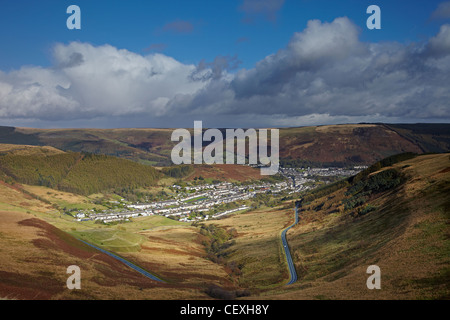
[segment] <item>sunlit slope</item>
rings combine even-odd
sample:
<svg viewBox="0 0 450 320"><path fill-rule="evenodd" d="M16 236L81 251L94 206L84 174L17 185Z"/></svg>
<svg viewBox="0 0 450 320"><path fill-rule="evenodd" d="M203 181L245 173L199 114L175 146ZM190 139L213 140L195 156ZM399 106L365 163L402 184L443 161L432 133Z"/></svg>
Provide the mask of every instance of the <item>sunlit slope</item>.
<svg viewBox="0 0 450 320"><path fill-rule="evenodd" d="M154 283L109 257L96 251L79 241L69 234L44 221L41 217L47 217L51 220L64 220L58 213L49 206L5 184L0 184L0 281L0 297L8 299L115 299L124 298L124 291L131 297L137 298L142 292L139 288L150 290L155 287ZM82 269L82 290L69 290L66 285L67 276L67 266L76 265Z"/></svg>
<svg viewBox="0 0 450 320"><path fill-rule="evenodd" d="M44 299L86 299L109 300L144 299L206 299L210 297L203 291L211 282L226 283L228 276L222 266L215 264L207 259L196 228L160 216L144 217L125 225L105 226L89 222L81 223L55 210L51 203L43 202L24 191L30 186L12 186L0 181L0 299ZM163 276L168 283L158 283L149 279L122 263L90 247L77 239L81 239L102 247L153 273ZM81 282L82 290L69 290L66 285L67 267L72 265L78 265L81 270ZM56 192L46 187L45 192ZM75 200L77 196L73 195L70 200Z"/></svg>
<svg viewBox="0 0 450 320"><path fill-rule="evenodd" d="M3 180L10 183L15 182L48 187L55 189L86 195L118 188L134 188L154 185L161 176L161 173L152 167L117 157L74 152L62 152L50 147L41 147L19 146L15 149L0 145L5 151L0 154L0 174Z"/></svg>
<svg viewBox="0 0 450 320"><path fill-rule="evenodd" d="M376 166L371 170L347 183L318 192L313 196L305 197L305 203L300 213L300 223L289 231L288 238L299 279L297 283L284 290L271 293L267 298L313 299L450 299L450 244L449 239L450 195L450 154L434 154L420 156L384 167ZM369 290L365 284L369 275L365 272L370 265L378 265L381 269L382 290Z"/></svg>

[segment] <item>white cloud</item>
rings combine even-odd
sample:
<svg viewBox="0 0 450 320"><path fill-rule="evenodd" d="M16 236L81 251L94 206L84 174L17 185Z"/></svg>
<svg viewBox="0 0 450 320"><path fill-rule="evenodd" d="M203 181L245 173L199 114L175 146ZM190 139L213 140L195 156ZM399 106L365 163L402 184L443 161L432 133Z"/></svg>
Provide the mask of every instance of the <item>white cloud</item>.
<svg viewBox="0 0 450 320"><path fill-rule="evenodd" d="M430 39L428 44L427 51L430 54L435 57L441 57L448 56L450 53L450 24L444 24L446 25L442 25L438 34Z"/></svg>
<svg viewBox="0 0 450 320"><path fill-rule="evenodd" d="M440 32L425 45L417 44L406 45L398 43L365 43L358 40L359 28L346 18L338 18L329 24L315 20L309 22L306 29L294 35L287 47L263 59L253 69L240 71L231 83L230 87L235 94L235 100L229 104L231 109L238 114L243 110L255 114L284 115L289 118L306 116L312 114L321 114L337 117L345 116L363 118L372 117L386 117L412 119L450 118L450 75L448 71L450 66L450 29L448 25L442 26Z"/></svg>
<svg viewBox="0 0 450 320"><path fill-rule="evenodd" d="M372 43L360 41L358 27L346 17L329 22L311 20L304 30L294 34L286 47L260 61L251 70L242 69L233 74L228 72L239 65L238 57L219 56L212 62L201 61L198 65L186 65L161 53L144 56L108 45L98 46L76 42L67 45L59 44L54 47L54 68L26 67L8 73L0 72L0 119L35 119L43 121L58 120L77 123L83 118L91 124L100 123L113 126L163 126L167 127L192 126L194 120L204 120L205 126L254 127L277 125L304 125L318 122L335 123L342 121L393 121L397 122L450 120L450 25L443 25L437 34L422 44L405 44L392 42Z"/></svg>
<svg viewBox="0 0 450 320"><path fill-rule="evenodd" d="M159 115L164 114L167 102L178 94L193 94L207 83L191 81L190 76L195 69L194 65L185 65L170 57L160 54L143 56L107 45L97 47L84 43L74 42L67 45L57 44L53 51L55 68L25 67L7 74L0 74L0 108L2 117L35 117L43 119L49 119L57 117L69 117L78 118L143 113Z"/></svg>

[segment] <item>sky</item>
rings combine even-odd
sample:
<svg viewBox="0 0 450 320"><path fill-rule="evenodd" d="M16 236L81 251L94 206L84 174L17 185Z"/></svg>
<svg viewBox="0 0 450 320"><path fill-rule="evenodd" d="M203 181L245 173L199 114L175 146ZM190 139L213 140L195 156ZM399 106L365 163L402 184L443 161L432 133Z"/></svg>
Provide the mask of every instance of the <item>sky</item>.
<svg viewBox="0 0 450 320"><path fill-rule="evenodd" d="M0 125L46 128L112 128L157 127L183 128L193 127L194 121L203 121L204 127L231 127L235 128L300 126L368 122L406 123L423 122L450 122L450 1L362 0L204 0L126 1L48 0L44 1L2 0L0 14ZM381 29L369 29L366 23L373 13L366 13L370 4L380 7ZM68 29L66 22L72 15L66 10L71 4L80 7L80 29Z"/></svg>

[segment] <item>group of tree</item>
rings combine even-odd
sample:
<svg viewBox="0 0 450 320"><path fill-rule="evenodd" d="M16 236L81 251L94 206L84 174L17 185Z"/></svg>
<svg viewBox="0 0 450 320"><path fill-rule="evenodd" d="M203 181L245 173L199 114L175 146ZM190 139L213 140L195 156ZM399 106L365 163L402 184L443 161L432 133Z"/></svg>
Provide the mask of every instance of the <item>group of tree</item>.
<svg viewBox="0 0 450 320"><path fill-rule="evenodd" d="M164 174L170 177L179 179L187 176L192 173L193 173L194 169L193 166L189 165L180 165L176 166L166 167L161 170Z"/></svg>
<svg viewBox="0 0 450 320"><path fill-rule="evenodd" d="M78 194L87 195L117 188L127 188L134 189L154 185L162 174L152 167L140 164L132 161L105 155L98 155L87 153L68 152L64 153L43 156L29 155L14 155L8 154L0 156L0 170L3 174L20 183L43 186Z"/></svg>

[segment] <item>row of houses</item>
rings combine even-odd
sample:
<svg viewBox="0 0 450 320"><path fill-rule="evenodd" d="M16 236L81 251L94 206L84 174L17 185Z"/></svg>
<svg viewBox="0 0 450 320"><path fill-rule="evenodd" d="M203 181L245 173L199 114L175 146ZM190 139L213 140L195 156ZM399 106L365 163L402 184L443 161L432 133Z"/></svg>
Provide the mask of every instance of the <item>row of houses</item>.
<svg viewBox="0 0 450 320"><path fill-rule="evenodd" d="M136 204L128 205L128 208L136 209L141 210L151 209L158 208L162 208L177 205L179 204L179 201L174 199L172 200L160 201L151 203L141 204Z"/></svg>
<svg viewBox="0 0 450 320"><path fill-rule="evenodd" d="M224 189L229 188L232 184L228 182L221 182L223 183L213 184L204 184L193 186L185 186L184 189L188 191L195 190L193 191L198 191L208 189ZM184 188L178 185L173 185L172 187L175 189L179 189L180 190Z"/></svg>
<svg viewBox="0 0 450 320"><path fill-rule="evenodd" d="M244 210L250 209L250 207L243 205L238 208L232 209L219 213L216 214L211 217L213 218L217 218L231 213L239 211Z"/></svg>
<svg viewBox="0 0 450 320"><path fill-rule="evenodd" d="M130 219L134 217L145 216L156 214L168 216L188 216L194 212L207 212L214 206L252 198L258 193L265 192L270 189L267 185L234 186L230 183L223 183L215 185L204 185L200 188L194 190L200 190L209 188L214 190L199 192L175 199L153 202L154 203L134 204L128 205L128 209L133 211L122 212L118 213L114 212L97 214L92 213L87 217L79 215L78 221L95 220L100 220L104 222L110 222ZM190 203L187 201L198 198L200 200ZM255 189L255 191L248 192L249 189Z"/></svg>
<svg viewBox="0 0 450 320"><path fill-rule="evenodd" d="M88 218L78 218L78 221L83 221L92 220L96 221L99 220L103 222L109 222L120 221L141 216L146 216L153 215L153 213L148 211L134 211L132 212L108 213L95 214L91 214Z"/></svg>
<svg viewBox="0 0 450 320"><path fill-rule="evenodd" d="M216 214L211 217L212 219L219 218L219 217L227 215L231 213L239 211L244 210L250 209L250 207L243 205L245 206L241 206L238 208L228 210ZM180 219L179 221L186 222L191 222L200 220L205 219L203 220L208 220L208 216L204 217L195 217L194 219L190 219L187 215L186 217Z"/></svg>
<svg viewBox="0 0 450 320"><path fill-rule="evenodd" d="M228 183L219 184L215 187L227 187L207 192L195 193L182 198L143 204L136 204L128 205L128 208L132 209L143 210L153 209L153 212L159 214L173 213L174 210L181 209L194 210L202 207L210 207L217 204L224 203L219 199L224 199L225 203L230 201L225 199L230 196L234 196L234 201L242 199L247 199L251 196L247 192L243 192L244 187L229 189L232 185ZM192 204L185 204L185 202L196 198L208 198ZM170 207L177 207L175 208L168 208Z"/></svg>

